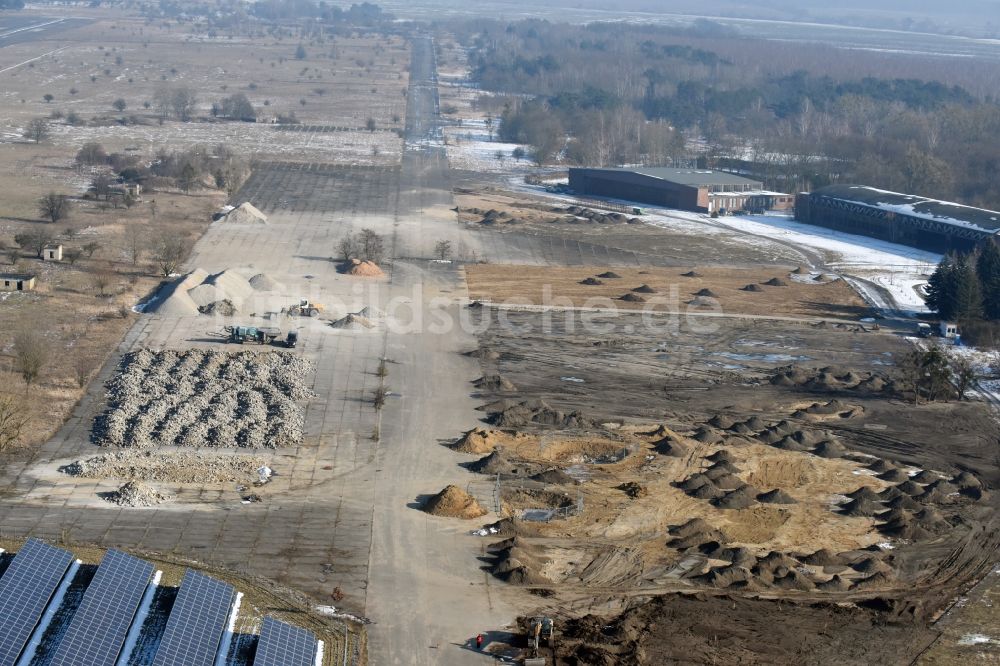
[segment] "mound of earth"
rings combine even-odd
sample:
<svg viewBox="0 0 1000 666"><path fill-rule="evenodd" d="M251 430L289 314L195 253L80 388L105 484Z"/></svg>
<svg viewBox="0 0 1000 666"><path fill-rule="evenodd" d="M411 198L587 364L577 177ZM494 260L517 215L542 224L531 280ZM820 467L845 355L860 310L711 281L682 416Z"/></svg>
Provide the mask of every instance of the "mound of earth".
<svg viewBox="0 0 1000 666"><path fill-rule="evenodd" d="M603 281L595 277L588 277L581 281L580 284L587 285L603 285L604 283Z"/></svg>
<svg viewBox="0 0 1000 666"><path fill-rule="evenodd" d="M702 274L699 273L693 270L689 271L681 274L682 277L694 278L698 278L703 277Z"/></svg>
<svg viewBox="0 0 1000 666"><path fill-rule="evenodd" d="M493 431L482 428L474 428L466 433L458 440L449 447L456 451L466 453L490 453L495 449L498 443L499 439L498 435L503 435L498 431Z"/></svg>
<svg viewBox="0 0 1000 666"><path fill-rule="evenodd" d="M463 489L454 485L449 485L424 503L423 510L431 515L467 519L480 517L488 513L478 502L475 498Z"/></svg>
<svg viewBox="0 0 1000 666"><path fill-rule="evenodd" d="M609 279L617 279L621 278L621 276L611 271L605 272L597 275L598 278Z"/></svg>
<svg viewBox="0 0 1000 666"><path fill-rule="evenodd" d="M373 328L375 324L366 318L352 313L330 323L331 327L346 330L364 330Z"/></svg>
<svg viewBox="0 0 1000 666"><path fill-rule="evenodd" d="M646 284L640 286L632 289L631 291L635 293L640 293L651 294L657 292L653 288Z"/></svg>
<svg viewBox="0 0 1000 666"><path fill-rule="evenodd" d="M764 285L768 286L772 286L783 287L788 285L787 281L777 277L775 277L770 279L763 283Z"/></svg>
<svg viewBox="0 0 1000 666"><path fill-rule="evenodd" d="M517 390L515 385L507 379L501 375L497 374L493 375L487 375L473 381L474 386L481 389L491 391L501 391L512 392Z"/></svg>
<svg viewBox="0 0 1000 666"><path fill-rule="evenodd" d="M752 573L746 568L731 564L713 568L706 573L692 578L691 580L717 588L727 588L737 583L743 583L751 581L753 577Z"/></svg>
<svg viewBox="0 0 1000 666"><path fill-rule="evenodd" d="M717 304L716 300L710 297L702 296L698 296L693 299L687 302L689 305L697 307L713 307Z"/></svg>
<svg viewBox="0 0 1000 666"><path fill-rule="evenodd" d="M802 266L799 266L790 273L797 275L809 274L810 272L809 270Z"/></svg>
<svg viewBox="0 0 1000 666"><path fill-rule="evenodd" d="M278 283L271 277L264 273L260 273L251 277L248 282L252 288L258 291L273 291L278 287Z"/></svg>
<svg viewBox="0 0 1000 666"><path fill-rule="evenodd" d="M717 487L713 482L709 482L691 491L687 492L688 495L696 499L709 500L717 500L722 498L727 492Z"/></svg>
<svg viewBox="0 0 1000 666"><path fill-rule="evenodd" d="M554 426L567 429L592 427L594 423L577 412L567 413L553 408L543 401L525 401L518 403L492 415L492 422L499 427L506 428L519 428L531 424Z"/></svg>
<svg viewBox="0 0 1000 666"><path fill-rule="evenodd" d="M918 510L922 505L912 497L898 490L896 491L901 493L896 497L884 503L891 509Z"/></svg>
<svg viewBox="0 0 1000 666"><path fill-rule="evenodd" d="M522 539L515 537L512 545L500 550L497 554L497 560L490 570L493 575L502 580L514 585L548 585L553 582L540 573L546 561L537 551L537 549L525 543Z"/></svg>
<svg viewBox="0 0 1000 666"><path fill-rule="evenodd" d="M513 464L506 458L501 449L496 449L491 453L476 461L468 465L468 469L477 473L494 475L497 474L509 474L513 472L515 468Z"/></svg>
<svg viewBox="0 0 1000 666"><path fill-rule="evenodd" d="M267 216L249 202L245 202L231 210L221 218L221 221L228 223L267 224Z"/></svg>
<svg viewBox="0 0 1000 666"><path fill-rule="evenodd" d="M799 502L784 491L780 489L775 489L757 495L756 499L761 503L778 504L796 504Z"/></svg>
<svg viewBox="0 0 1000 666"><path fill-rule="evenodd" d="M802 563L814 566L824 566L845 565L844 558L834 553L831 550L823 548L816 551L811 554L802 556L798 558Z"/></svg>
<svg viewBox="0 0 1000 666"><path fill-rule="evenodd" d="M690 438L702 443L715 444L723 441L723 437L716 432L708 428L700 427Z"/></svg>
<svg viewBox="0 0 1000 666"><path fill-rule="evenodd" d="M951 482L961 489L972 488L981 488L982 484L976 476L967 471L963 471L952 478Z"/></svg>
<svg viewBox="0 0 1000 666"><path fill-rule="evenodd" d="M880 502L884 500L881 494L869 486L861 486L853 491L845 495L851 499L865 499L874 502Z"/></svg>
<svg viewBox="0 0 1000 666"><path fill-rule="evenodd" d="M741 291L750 292L762 292L763 290L761 286L755 283L750 283L752 284L748 284L741 288Z"/></svg>
<svg viewBox="0 0 1000 666"><path fill-rule="evenodd" d="M693 491L706 485L713 485L711 480L704 473L694 473L686 479L675 484L679 488L685 491Z"/></svg>
<svg viewBox="0 0 1000 666"><path fill-rule="evenodd" d="M840 511L843 515L858 517L871 517L885 511L885 506L881 503L862 498L858 499L854 499L840 507Z"/></svg>
<svg viewBox="0 0 1000 666"><path fill-rule="evenodd" d="M649 495L648 487L639 483L633 481L629 481L616 487L631 498L636 499L645 497Z"/></svg>
<svg viewBox="0 0 1000 666"><path fill-rule="evenodd" d="M130 507L146 507L153 506L162 502L167 498L157 492L147 484L140 481L131 480L122 485L117 491L102 494L102 499L116 505Z"/></svg>
<svg viewBox="0 0 1000 666"><path fill-rule="evenodd" d="M891 468L886 471L877 475L877 478L894 483L897 483L909 480L909 477L907 473L897 468Z"/></svg>
<svg viewBox="0 0 1000 666"><path fill-rule="evenodd" d="M215 301L197 308L200 314L226 316L233 316L239 311L234 304L228 299L224 299L219 301Z"/></svg>
<svg viewBox="0 0 1000 666"><path fill-rule="evenodd" d="M719 414L716 414L709 419L706 424L715 428L722 429L730 429L737 421L731 417Z"/></svg>
<svg viewBox="0 0 1000 666"><path fill-rule="evenodd" d="M684 445L675 439L667 437L660 440L654 444L656 452L669 457L684 457L688 455L689 451Z"/></svg>
<svg viewBox="0 0 1000 666"><path fill-rule="evenodd" d="M619 297L618 300L628 302L641 303L645 303L646 299L634 293L630 292Z"/></svg>
<svg viewBox="0 0 1000 666"><path fill-rule="evenodd" d="M703 288L694 294L695 296L704 297L717 298L717 294L708 288Z"/></svg>
<svg viewBox="0 0 1000 666"><path fill-rule="evenodd" d="M363 261L356 259L352 259L343 266L343 272L350 275L360 277L383 277L384 273L378 265L370 261Z"/></svg>
<svg viewBox="0 0 1000 666"><path fill-rule="evenodd" d="M775 577L771 585L777 589L807 591L815 589L815 584L806 576L797 570L791 569L783 576Z"/></svg>
<svg viewBox="0 0 1000 666"><path fill-rule="evenodd" d="M847 449L837 441L833 440L827 440L820 443L812 452L816 456L829 459L842 457L847 453Z"/></svg>
<svg viewBox="0 0 1000 666"><path fill-rule="evenodd" d="M923 486L910 480L908 480L896 485L895 487L902 492L912 497L915 497L923 494L924 490Z"/></svg>
<svg viewBox="0 0 1000 666"><path fill-rule="evenodd" d="M543 483L557 485L574 485L578 482L574 478L562 470L554 468L540 472L529 477L531 480Z"/></svg>
<svg viewBox="0 0 1000 666"><path fill-rule="evenodd" d="M867 465L867 468L879 474L895 469L895 467L883 459L879 458Z"/></svg>
<svg viewBox="0 0 1000 666"><path fill-rule="evenodd" d="M705 476L714 480L724 476L740 473L741 470L735 465L733 463L726 460L720 460L711 465L709 468L704 471Z"/></svg>
<svg viewBox="0 0 1000 666"><path fill-rule="evenodd" d="M923 484L930 484L936 481L942 480L940 476L928 470L922 470L911 477L911 480Z"/></svg>
<svg viewBox="0 0 1000 666"><path fill-rule="evenodd" d="M725 473L712 478L712 482L715 487L722 490L735 490L740 488L746 483L735 474Z"/></svg>
<svg viewBox="0 0 1000 666"><path fill-rule="evenodd" d="M828 591L835 592L846 591L850 589L851 583L838 575L834 575L831 579L816 584L816 589L823 591Z"/></svg>
<svg viewBox="0 0 1000 666"><path fill-rule="evenodd" d="M706 457L704 459L715 463L724 462L734 463L736 460L735 456L727 449L720 449Z"/></svg>
<svg viewBox="0 0 1000 666"><path fill-rule="evenodd" d="M749 485L744 485L741 487L733 490L722 497L712 501L713 505L720 509L735 510L748 508L756 503L756 496L761 492Z"/></svg>

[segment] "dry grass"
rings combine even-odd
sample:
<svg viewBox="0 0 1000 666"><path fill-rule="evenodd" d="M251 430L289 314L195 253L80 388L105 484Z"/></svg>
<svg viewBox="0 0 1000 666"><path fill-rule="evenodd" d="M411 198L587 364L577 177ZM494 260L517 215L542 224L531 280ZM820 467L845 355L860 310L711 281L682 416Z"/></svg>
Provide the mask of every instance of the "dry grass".
<svg viewBox="0 0 1000 666"><path fill-rule="evenodd" d="M789 275L791 267L730 268L726 267L656 268L643 269L579 267L544 267L478 264L465 268L470 298L515 304L618 308L633 310L648 308L658 311L712 311L690 304L699 290L708 288L715 293L720 311L733 314L768 315L825 318L854 318L869 314L870 310L853 289L841 280L823 284L794 282ZM761 286L761 292L741 291L746 284L760 284L776 277L783 279L788 285L781 287ZM618 299L643 285L648 285L655 293L637 293L647 302L626 302ZM601 285L583 285L580 281L611 270L622 277L615 279L602 279ZM692 278L681 275L693 269L703 277Z"/></svg>

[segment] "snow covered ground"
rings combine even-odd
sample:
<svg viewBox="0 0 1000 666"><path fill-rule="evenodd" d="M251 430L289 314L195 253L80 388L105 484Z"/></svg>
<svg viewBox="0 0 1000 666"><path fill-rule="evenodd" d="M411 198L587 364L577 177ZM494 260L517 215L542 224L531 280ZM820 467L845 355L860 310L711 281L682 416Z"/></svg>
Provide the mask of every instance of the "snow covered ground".
<svg viewBox="0 0 1000 666"><path fill-rule="evenodd" d="M487 173L503 173L526 174L531 171L532 163L528 157L517 159L512 156L514 149L521 148L527 156L528 148L519 144L507 143L491 140L491 130L484 118L465 118L460 126L451 126L444 129L449 163L452 168Z"/></svg>

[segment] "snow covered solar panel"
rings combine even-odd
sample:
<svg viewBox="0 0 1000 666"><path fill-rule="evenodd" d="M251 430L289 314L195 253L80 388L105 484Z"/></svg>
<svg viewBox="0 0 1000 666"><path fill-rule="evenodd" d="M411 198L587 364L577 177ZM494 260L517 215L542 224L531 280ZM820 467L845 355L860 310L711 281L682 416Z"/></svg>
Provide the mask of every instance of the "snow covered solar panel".
<svg viewBox="0 0 1000 666"><path fill-rule="evenodd" d="M168 618L167 625L153 662L153 666L213 666L235 597L236 591L232 586L188 569L181 583L177 598Z"/></svg>
<svg viewBox="0 0 1000 666"><path fill-rule="evenodd" d="M268 616L264 620L253 666L314 666L317 647L317 640L313 634L306 630L280 621Z"/></svg>
<svg viewBox="0 0 1000 666"><path fill-rule="evenodd" d="M30 538L18 552L0 580L0 666L13 666L24 649L73 560L71 553Z"/></svg>
<svg viewBox="0 0 1000 666"><path fill-rule="evenodd" d="M114 549L107 551L99 567L55 652L49 666L113 666L118 658L145 590L154 572L154 565Z"/></svg>

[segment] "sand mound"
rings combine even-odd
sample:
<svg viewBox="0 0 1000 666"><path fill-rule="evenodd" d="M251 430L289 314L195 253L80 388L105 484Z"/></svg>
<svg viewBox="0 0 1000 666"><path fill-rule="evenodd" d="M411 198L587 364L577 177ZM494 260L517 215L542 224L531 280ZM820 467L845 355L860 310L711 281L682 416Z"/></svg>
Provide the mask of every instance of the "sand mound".
<svg viewBox="0 0 1000 666"><path fill-rule="evenodd" d="M720 449L704 458L707 460L715 463L724 462L734 463L736 459L728 449Z"/></svg>
<svg viewBox="0 0 1000 666"><path fill-rule="evenodd" d="M901 494L893 499L885 502L886 506L895 509L916 510L921 507L920 503L908 495L899 491Z"/></svg>
<svg viewBox="0 0 1000 666"><path fill-rule="evenodd" d="M681 274L682 277L697 278L703 277L701 276L703 275L693 270L689 271Z"/></svg>
<svg viewBox="0 0 1000 666"><path fill-rule="evenodd" d="M850 564L850 567L856 571L869 574L877 572L888 572L892 570L890 566L877 557L870 556L864 557Z"/></svg>
<svg viewBox="0 0 1000 666"><path fill-rule="evenodd" d="M896 468L885 460L880 458L867 465L867 468L879 474L895 469Z"/></svg>
<svg viewBox="0 0 1000 666"><path fill-rule="evenodd" d="M463 435L460 439L449 447L456 451L466 453L490 453L496 448L500 433L496 431L492 431L482 428L474 428Z"/></svg>
<svg viewBox="0 0 1000 666"><path fill-rule="evenodd" d="M704 287L693 295L700 297L704 297L717 298L717 294L710 289Z"/></svg>
<svg viewBox="0 0 1000 666"><path fill-rule="evenodd" d="M505 408L491 416L492 423L502 428L518 428L531 424L555 426L568 429L573 428L585 428L593 426L592 422L584 417L578 412L567 413L553 408L543 401L535 400L533 401L524 401Z"/></svg>
<svg viewBox="0 0 1000 666"><path fill-rule="evenodd" d="M770 279L763 283L764 285L769 286L774 286L783 287L789 285L786 281L780 278L775 277Z"/></svg>
<svg viewBox="0 0 1000 666"><path fill-rule="evenodd" d="M764 429L767 425L765 421L761 417L757 416L754 416L744 421L744 425L752 430L757 431Z"/></svg>
<svg viewBox="0 0 1000 666"><path fill-rule="evenodd" d="M713 500L712 504L720 509L744 509L753 505L756 501L756 496L761 493L756 489L749 485L745 485L728 493L723 497Z"/></svg>
<svg viewBox="0 0 1000 666"><path fill-rule="evenodd" d="M631 291L636 293L640 293L649 294L657 293L655 289L646 284L640 286L632 289Z"/></svg>
<svg viewBox="0 0 1000 666"><path fill-rule="evenodd" d="M776 489L759 494L756 498L759 502L773 504L798 504L797 500L796 500L781 489Z"/></svg>
<svg viewBox="0 0 1000 666"><path fill-rule="evenodd" d="M714 527L702 518L693 518L682 524L669 527L667 532L671 535L677 537L687 537L697 534L701 534L718 531Z"/></svg>
<svg viewBox="0 0 1000 666"><path fill-rule="evenodd" d="M685 491L693 491L706 485L713 485L711 480L705 474L699 473L694 473L686 479L675 484L679 488Z"/></svg>
<svg viewBox="0 0 1000 666"><path fill-rule="evenodd" d="M102 493L102 499L109 502L120 506L135 507L149 507L160 503L166 499L151 487L143 482L133 480L125 483L116 491L108 493Z"/></svg>
<svg viewBox="0 0 1000 666"><path fill-rule="evenodd" d="M716 432L706 427L700 427L690 438L699 442L713 444L718 443L723 441L723 437Z"/></svg>
<svg viewBox="0 0 1000 666"><path fill-rule="evenodd" d="M493 575L509 583L517 585L542 585L551 584L551 580L539 573L547 560L539 554L538 549L518 537L501 542L511 544L497 551L497 560L490 570ZM491 550L496 550L495 546L491 546Z"/></svg>
<svg viewBox="0 0 1000 666"><path fill-rule="evenodd" d="M752 573L746 568L732 564L720 567L715 567L705 574L694 577L691 579L717 588L727 588L737 583L746 583L752 580Z"/></svg>
<svg viewBox="0 0 1000 666"><path fill-rule="evenodd" d="M235 315L238 311L237 307L227 299L222 300L213 302L207 305L198 307L198 312L202 314L210 315L231 316Z"/></svg>
<svg viewBox="0 0 1000 666"><path fill-rule="evenodd" d="M516 386L502 375L497 374L495 375L487 375L473 381L474 386L481 389L491 391L516 391Z"/></svg>
<svg viewBox="0 0 1000 666"><path fill-rule="evenodd" d="M570 475L559 469L549 469L533 475L529 477L531 480L543 483L557 485L576 485L577 481Z"/></svg>
<svg viewBox="0 0 1000 666"><path fill-rule="evenodd" d="M840 507L840 512L844 515L856 517L870 517L885 511L885 506L881 503L866 499L861 498L852 500Z"/></svg>
<svg viewBox="0 0 1000 666"><path fill-rule="evenodd" d="M901 482L909 480L909 476L904 471L894 468L893 468L877 475L879 479L895 483Z"/></svg>
<svg viewBox="0 0 1000 666"><path fill-rule="evenodd" d="M771 444L776 448L788 451L806 452L811 450L811 446L801 441L801 439L792 435L788 435Z"/></svg>
<svg viewBox="0 0 1000 666"><path fill-rule="evenodd" d="M699 307L713 307L717 304L716 300L710 297L698 296L687 302L687 304L692 306Z"/></svg>
<svg viewBox="0 0 1000 666"><path fill-rule="evenodd" d="M839 443L833 440L827 440L820 443L812 452L816 456L829 459L842 457L847 453L847 449Z"/></svg>
<svg viewBox="0 0 1000 666"><path fill-rule="evenodd" d="M862 486L851 492L846 494L847 497L851 499L866 499L875 502L881 502L884 498L870 486Z"/></svg>
<svg viewBox="0 0 1000 666"><path fill-rule="evenodd" d="M774 588L789 590L809 591L815 588L815 584L806 576L797 570L793 569L787 572L784 576L775 577L772 584Z"/></svg>
<svg viewBox="0 0 1000 666"><path fill-rule="evenodd" d="M777 551L771 551L766 555L758 559L753 571L775 571L781 569L789 570L794 569L800 564L795 559L784 553Z"/></svg>
<svg viewBox="0 0 1000 666"><path fill-rule="evenodd" d="M715 428L722 429L730 429L736 422L736 420L726 415L716 414L709 419L706 424Z"/></svg>
<svg viewBox="0 0 1000 666"><path fill-rule="evenodd" d="M367 318L352 313L330 323L331 327L346 330L364 330L373 328L375 324Z"/></svg>
<svg viewBox="0 0 1000 666"><path fill-rule="evenodd" d="M344 267L343 272L350 275L360 277L383 277L384 273L378 265L370 261L363 261L356 259L351 259Z"/></svg>
<svg viewBox="0 0 1000 666"><path fill-rule="evenodd" d="M831 579L816 584L816 590L836 592L849 590L851 586L850 582L838 575L834 575Z"/></svg>
<svg viewBox="0 0 1000 666"><path fill-rule="evenodd" d="M893 486L890 486L877 493L879 501L887 502L906 495Z"/></svg>
<svg viewBox="0 0 1000 666"><path fill-rule="evenodd" d="M716 462L707 469L704 473L707 478L714 480L729 475L736 474L741 471L737 466L730 462L725 460Z"/></svg>
<svg viewBox="0 0 1000 666"><path fill-rule="evenodd" d="M598 278L609 279L618 279L622 276L610 271L605 272L597 275Z"/></svg>
<svg viewBox="0 0 1000 666"><path fill-rule="evenodd" d="M816 551L811 554L803 556L798 559L805 564L816 566L821 566L844 565L844 560L841 556L834 554L831 550L823 548Z"/></svg>
<svg viewBox="0 0 1000 666"><path fill-rule="evenodd" d="M717 500L723 497L727 492L717 487L713 482L709 482L691 491L686 492L689 496L697 499L710 500Z"/></svg>
<svg viewBox="0 0 1000 666"><path fill-rule="evenodd" d="M460 487L454 485L450 485L426 501L424 505L423 510L431 515L467 519L477 518L487 514L486 510L480 505L476 499Z"/></svg>
<svg viewBox="0 0 1000 666"><path fill-rule="evenodd" d="M670 457L686 457L689 453L688 448L678 441L674 439L667 437L655 443L655 449L657 453Z"/></svg>
<svg viewBox="0 0 1000 666"><path fill-rule="evenodd" d="M253 289L259 291L273 291L278 287L278 283L271 277L264 273L260 273L251 277L248 282Z"/></svg>
<svg viewBox="0 0 1000 666"><path fill-rule="evenodd" d="M763 290L761 286L755 283L750 283L752 284L748 284L741 288L742 291L749 292L762 292Z"/></svg>
<svg viewBox="0 0 1000 666"><path fill-rule="evenodd" d="M513 464L509 461L499 448L484 457L468 465L468 469L477 473L494 475L497 474L511 474L515 468Z"/></svg>
<svg viewBox="0 0 1000 666"><path fill-rule="evenodd" d="M580 282L580 284L587 285L592 285L594 286L599 285L603 285L604 283L603 281L597 278L593 277L588 277Z"/></svg>
<svg viewBox="0 0 1000 666"><path fill-rule="evenodd" d="M891 574L887 572L878 572L871 576L856 582L852 586L851 590L866 590L884 587L893 583L893 578Z"/></svg>
<svg viewBox="0 0 1000 666"><path fill-rule="evenodd" d="M163 295L147 305L147 311L174 316L188 316L194 314L218 314L230 316L239 312L244 302L253 296L255 288L239 273L229 270L211 275L200 269L196 269L165 289Z"/></svg>
<svg viewBox="0 0 1000 666"><path fill-rule="evenodd" d="M928 470L923 470L912 476L910 480L923 484L929 484L936 481L941 480L940 476Z"/></svg>
<svg viewBox="0 0 1000 666"><path fill-rule="evenodd" d="M961 489L972 488L981 488L981 483L977 477L967 471L964 471L952 478L951 482Z"/></svg>
<svg viewBox="0 0 1000 666"><path fill-rule="evenodd" d="M146 306L146 312L153 312L157 314L173 316L192 316L198 314L198 304L193 301L187 292L202 283L209 275L201 269L196 269L175 282L166 286L158 296Z"/></svg>
<svg viewBox="0 0 1000 666"><path fill-rule="evenodd" d="M646 299L634 293L630 292L619 297L618 300L627 302L644 303L646 302Z"/></svg>
<svg viewBox="0 0 1000 666"><path fill-rule="evenodd" d="M897 489L909 496L914 497L921 495L924 491L924 487L910 480L908 480L895 486Z"/></svg>
<svg viewBox="0 0 1000 666"><path fill-rule="evenodd" d="M267 224L267 217L249 202L245 202L229 212L221 218L221 221L228 223L236 223Z"/></svg>
<svg viewBox="0 0 1000 666"><path fill-rule="evenodd" d="M717 488L723 490L735 490L740 488L746 483L736 475L727 473L712 479L713 485Z"/></svg>

